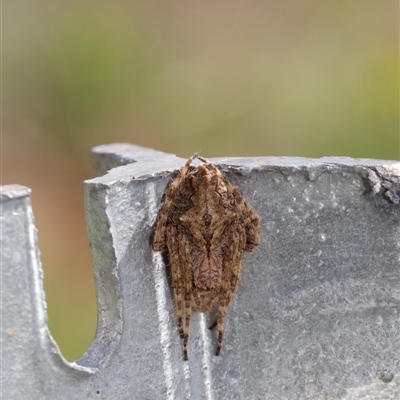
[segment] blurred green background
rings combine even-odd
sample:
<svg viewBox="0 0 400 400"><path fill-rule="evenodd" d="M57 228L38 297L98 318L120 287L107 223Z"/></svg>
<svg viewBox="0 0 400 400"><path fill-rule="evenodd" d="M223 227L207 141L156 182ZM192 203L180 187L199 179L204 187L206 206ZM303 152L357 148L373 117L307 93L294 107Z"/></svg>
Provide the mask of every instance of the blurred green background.
<svg viewBox="0 0 400 400"><path fill-rule="evenodd" d="M3 84L2 184L21 183L33 189L33 203L44 269L50 329L66 358L72 360L81 356L93 340L96 324L96 302L84 218L82 181L93 176L89 155L91 147L100 144L125 141L187 157L197 150L205 157L224 156L284 155L314 157L329 155L391 159L399 159L399 0L251 0L211 2L179 0L168 2L158 0L106 1L77 1L19 0L3 2L3 36L2 40Z"/></svg>

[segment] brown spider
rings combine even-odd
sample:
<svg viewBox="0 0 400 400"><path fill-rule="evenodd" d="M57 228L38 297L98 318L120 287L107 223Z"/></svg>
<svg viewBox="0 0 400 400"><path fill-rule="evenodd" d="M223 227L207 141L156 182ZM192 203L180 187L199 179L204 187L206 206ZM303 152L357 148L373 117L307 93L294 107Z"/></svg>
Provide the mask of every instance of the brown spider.
<svg viewBox="0 0 400 400"><path fill-rule="evenodd" d="M193 299L196 312L209 312L217 298L218 300L218 311L216 321L210 328L217 326L219 334L216 355L220 353L223 337L224 319L239 278L241 262L245 252L251 252L259 245L259 217L245 201L239 192L221 172L217 167L195 153L179 171L176 177L170 181L165 193L164 202L159 212L153 228L152 237L152 246L155 251L162 251L166 253L170 264L172 285L176 307L178 329L183 341L184 360L188 359L187 348ZM204 163L196 167L189 166L196 157Z"/></svg>

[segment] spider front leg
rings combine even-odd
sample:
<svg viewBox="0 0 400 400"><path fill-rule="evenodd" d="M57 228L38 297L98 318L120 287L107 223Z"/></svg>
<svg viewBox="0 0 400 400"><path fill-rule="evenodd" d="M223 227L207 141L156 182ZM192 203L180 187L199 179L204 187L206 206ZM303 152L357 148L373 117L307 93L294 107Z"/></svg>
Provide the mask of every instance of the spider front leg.
<svg viewBox="0 0 400 400"><path fill-rule="evenodd" d="M180 336L183 341L184 360L188 359L187 347L190 327L191 311L191 276L189 252L188 245L188 241L185 235L178 233L178 229L173 225L168 225L166 229L166 241L171 272L171 282L174 293L174 298L178 329ZM183 315L185 319L183 326Z"/></svg>
<svg viewBox="0 0 400 400"><path fill-rule="evenodd" d="M211 329L216 326L218 330L218 339L216 351L216 356L219 355L222 347L224 328L224 322L228 307L235 292L238 281L245 242L245 230L243 226L238 223L224 249L224 269L222 277L221 288L219 294L219 301L217 318L214 324L209 328Z"/></svg>
<svg viewBox="0 0 400 400"><path fill-rule="evenodd" d="M187 349L188 345L188 341L190 329L191 311L191 299L185 291L185 324L183 332L183 346L184 360L187 361L188 359L188 351Z"/></svg>
<svg viewBox="0 0 400 400"><path fill-rule="evenodd" d="M224 330L224 323L228 307L231 300L234 294L237 282L237 277L231 276L232 282L231 281L232 286L228 283L229 287L225 288L221 288L218 307L218 312L216 320L210 329L217 327L218 333L218 338L216 351L215 355L218 356L220 353L222 347ZM240 269L240 263L236 267L238 272Z"/></svg>
<svg viewBox="0 0 400 400"><path fill-rule="evenodd" d="M177 239L177 230L175 226L169 225L167 228L166 232L169 259L171 272L172 287L174 292L175 311L176 313L178 330L181 338L183 338L183 326L182 321L183 317L182 280L181 261L180 260L179 247Z"/></svg>
<svg viewBox="0 0 400 400"><path fill-rule="evenodd" d="M218 308L218 312L217 317L215 321L209 328L211 330L217 327L218 333L218 337L217 346L215 354L217 356L219 356L222 347L224 328L224 322L228 307L231 299L235 291L231 291L230 295L228 292L220 293L220 298Z"/></svg>
<svg viewBox="0 0 400 400"><path fill-rule="evenodd" d="M184 360L188 360L188 351L187 351L190 328L191 314L192 310L191 306L192 296L192 273L191 269L190 258L189 241L186 235L181 233L182 234L178 234L178 247L179 261L182 274L182 278L180 282L180 287L182 288L183 292L185 308L185 321L183 329L183 344Z"/></svg>
<svg viewBox="0 0 400 400"><path fill-rule="evenodd" d="M233 194L235 198L237 205L241 212L244 220L244 224L246 235L246 246L244 251L249 252L254 251L256 247L260 244L259 229L260 219L253 209L249 206L243 198L238 190L234 186L229 183L231 185Z"/></svg>

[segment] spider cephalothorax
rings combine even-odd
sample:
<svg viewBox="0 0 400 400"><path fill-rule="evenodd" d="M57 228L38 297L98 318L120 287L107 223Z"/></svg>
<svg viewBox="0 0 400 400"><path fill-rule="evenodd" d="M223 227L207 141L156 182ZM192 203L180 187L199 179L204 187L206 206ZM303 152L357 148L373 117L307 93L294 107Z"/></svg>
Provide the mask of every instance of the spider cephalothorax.
<svg viewBox="0 0 400 400"><path fill-rule="evenodd" d="M171 278L176 308L178 328L183 339L184 359L188 359L187 351L192 305L197 312L209 312L216 300L218 301L218 312L215 324L219 331L216 355L219 355L222 345L224 320L228 306L236 288L240 272L240 265L245 252L252 252L259 245L259 217L245 201L239 192L221 172L217 167L195 153L179 171L177 175L169 184L166 190L163 204L156 219L152 235L153 250L166 252L171 270ZM189 166L196 157L204 163L196 167Z"/></svg>

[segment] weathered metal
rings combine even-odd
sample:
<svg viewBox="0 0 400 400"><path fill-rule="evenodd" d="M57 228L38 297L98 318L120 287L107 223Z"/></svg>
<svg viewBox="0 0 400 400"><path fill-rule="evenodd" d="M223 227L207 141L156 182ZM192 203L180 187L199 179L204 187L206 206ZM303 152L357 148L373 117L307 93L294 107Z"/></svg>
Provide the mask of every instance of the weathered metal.
<svg viewBox="0 0 400 400"><path fill-rule="evenodd" d="M98 299L98 326L96 339L82 358L74 363L64 361L47 327L40 261L30 201L30 190L19 185L3 186L1 194L1 269L2 276L1 393L4 399L294 399L399 399L400 392L400 162L392 161L340 158L315 159L271 157L214 159L261 217L261 246L245 259L238 288L227 315L223 348L220 357L215 357L209 317L199 313L193 316L189 347L190 361L183 361L181 343L177 330L169 286L162 257L150 249L149 235L167 183L185 161L174 156L127 144L97 146L93 151L94 164L102 176L85 182L86 214Z"/></svg>

